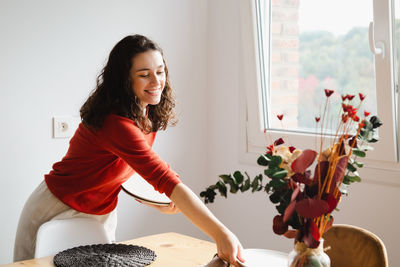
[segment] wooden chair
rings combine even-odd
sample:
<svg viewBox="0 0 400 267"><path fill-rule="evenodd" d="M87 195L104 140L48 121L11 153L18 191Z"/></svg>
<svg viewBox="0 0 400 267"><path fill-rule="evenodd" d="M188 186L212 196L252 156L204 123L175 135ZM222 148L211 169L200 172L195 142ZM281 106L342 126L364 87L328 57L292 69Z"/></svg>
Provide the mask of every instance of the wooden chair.
<svg viewBox="0 0 400 267"><path fill-rule="evenodd" d="M331 267L388 267L388 260L385 246L381 239L374 234L364 229L352 225L336 224L324 234L324 247L330 246L330 249L326 251L331 260Z"/></svg>

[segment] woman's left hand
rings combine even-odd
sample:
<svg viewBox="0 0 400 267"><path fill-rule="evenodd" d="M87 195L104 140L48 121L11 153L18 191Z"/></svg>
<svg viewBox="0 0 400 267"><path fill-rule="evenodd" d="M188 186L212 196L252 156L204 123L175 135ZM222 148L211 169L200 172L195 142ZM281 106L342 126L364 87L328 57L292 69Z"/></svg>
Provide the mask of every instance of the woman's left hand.
<svg viewBox="0 0 400 267"><path fill-rule="evenodd" d="M147 203L141 202L143 204L153 208L156 209L162 213L167 214L176 214L180 212L179 208L176 206L174 202L172 202L167 206L163 206L155 205Z"/></svg>

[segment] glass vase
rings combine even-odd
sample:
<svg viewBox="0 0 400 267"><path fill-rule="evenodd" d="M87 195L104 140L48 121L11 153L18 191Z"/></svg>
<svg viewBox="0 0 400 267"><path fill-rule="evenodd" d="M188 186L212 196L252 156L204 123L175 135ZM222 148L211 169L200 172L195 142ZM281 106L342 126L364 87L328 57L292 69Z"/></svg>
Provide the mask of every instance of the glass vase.
<svg viewBox="0 0 400 267"><path fill-rule="evenodd" d="M328 255L324 252L323 245L323 239L321 239L318 247L314 249L308 247L302 242L297 242L294 249L289 253L288 266L291 267L330 267L330 259Z"/></svg>

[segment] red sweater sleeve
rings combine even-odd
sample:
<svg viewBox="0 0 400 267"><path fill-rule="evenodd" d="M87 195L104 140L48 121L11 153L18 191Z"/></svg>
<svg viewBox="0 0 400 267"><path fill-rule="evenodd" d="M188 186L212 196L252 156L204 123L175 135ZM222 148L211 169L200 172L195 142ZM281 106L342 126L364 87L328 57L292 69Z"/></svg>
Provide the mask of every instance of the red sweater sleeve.
<svg viewBox="0 0 400 267"><path fill-rule="evenodd" d="M115 115L109 115L106 119L102 128L96 133L99 140L104 146L105 149L113 153L122 159L147 181L158 191L166 194L169 198L173 189L180 181L179 177L175 172L171 170L170 166L155 153L147 141L144 134L135 124L132 120Z"/></svg>

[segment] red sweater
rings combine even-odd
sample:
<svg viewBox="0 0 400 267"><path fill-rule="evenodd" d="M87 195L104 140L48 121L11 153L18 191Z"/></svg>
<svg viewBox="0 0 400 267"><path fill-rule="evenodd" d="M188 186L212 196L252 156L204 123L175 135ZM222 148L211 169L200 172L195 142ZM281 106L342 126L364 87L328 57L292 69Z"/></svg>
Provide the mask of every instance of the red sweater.
<svg viewBox="0 0 400 267"><path fill-rule="evenodd" d="M173 189L180 181L179 177L151 148L157 133L144 134L131 119L112 114L107 116L101 129L97 131L90 130L81 123L70 141L70 146L66 155L61 161L54 164L49 174L45 175L45 180L50 191L63 202L75 210L86 213L99 215L109 213L116 207L121 184L131 177L135 171L145 179L158 191L166 194L169 198Z"/></svg>

